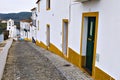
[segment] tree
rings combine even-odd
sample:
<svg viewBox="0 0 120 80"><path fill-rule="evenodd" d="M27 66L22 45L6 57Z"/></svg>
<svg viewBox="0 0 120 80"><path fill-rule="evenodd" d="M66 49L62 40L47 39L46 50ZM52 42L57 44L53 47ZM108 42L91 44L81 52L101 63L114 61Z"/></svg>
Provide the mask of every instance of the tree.
<svg viewBox="0 0 120 80"><path fill-rule="evenodd" d="M7 25L6 23L5 23L0 23L0 35L5 29L6 31Z"/></svg>

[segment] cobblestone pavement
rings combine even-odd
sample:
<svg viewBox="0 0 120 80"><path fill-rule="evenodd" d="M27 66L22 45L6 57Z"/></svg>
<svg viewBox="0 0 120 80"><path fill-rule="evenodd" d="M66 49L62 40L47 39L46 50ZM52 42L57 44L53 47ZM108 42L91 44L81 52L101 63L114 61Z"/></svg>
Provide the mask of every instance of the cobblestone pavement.
<svg viewBox="0 0 120 80"><path fill-rule="evenodd" d="M61 73L51 62L51 61L40 52L31 46L29 42L23 42L25 41L19 42L19 41L17 42L13 42L12 46L9 51L9 55L8 56L7 61L4 72L2 80L66 80L66 78Z"/></svg>
<svg viewBox="0 0 120 80"><path fill-rule="evenodd" d="M23 41L19 42L19 41L17 42L13 42L12 47L10 48L8 57L4 73L3 78L2 80L94 80L91 78L85 73L83 72L78 68L67 61L51 52L48 51L42 48L41 48L30 42Z"/></svg>

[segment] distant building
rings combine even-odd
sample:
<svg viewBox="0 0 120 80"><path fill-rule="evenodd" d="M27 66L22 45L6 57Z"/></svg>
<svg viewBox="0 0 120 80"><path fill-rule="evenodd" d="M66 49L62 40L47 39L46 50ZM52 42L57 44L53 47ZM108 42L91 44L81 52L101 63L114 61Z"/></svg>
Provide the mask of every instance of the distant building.
<svg viewBox="0 0 120 80"><path fill-rule="evenodd" d="M16 25L14 25L14 20L10 19L7 21L7 29L9 32L9 37L14 38L17 36L16 29Z"/></svg>
<svg viewBox="0 0 120 80"><path fill-rule="evenodd" d="M23 39L28 39L32 40L31 31L32 31L31 28L31 20L21 20L20 23L20 37Z"/></svg>

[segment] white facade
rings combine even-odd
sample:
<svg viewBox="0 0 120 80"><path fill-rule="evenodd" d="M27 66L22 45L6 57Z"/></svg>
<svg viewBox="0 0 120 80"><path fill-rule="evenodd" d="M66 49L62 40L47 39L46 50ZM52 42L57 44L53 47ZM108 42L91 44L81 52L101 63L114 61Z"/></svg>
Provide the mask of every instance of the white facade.
<svg viewBox="0 0 120 80"><path fill-rule="evenodd" d="M28 20L24 20L20 21L20 37L23 39L27 38L31 39L32 38L31 33L32 30L31 29L30 21Z"/></svg>
<svg viewBox="0 0 120 80"><path fill-rule="evenodd" d="M118 14L120 13L119 8L120 8L119 3L120 1L112 0L114 1L105 2L108 0L93 0L81 3L80 0L59 0L61 1L55 0L50 0L50 9L46 9L46 1L48 0L38 0L37 4L39 5L37 9L38 13L37 22L37 39L39 42L43 42L46 45L48 45L47 40L48 39L47 36L48 31L47 25L49 25L50 31L49 29L50 34L49 32L50 43L54 44L62 53L63 51L63 40L64 42L63 36L64 32L63 23L64 20L68 20L68 41L66 41L68 46L67 47L72 49L73 50L80 56L86 56L86 49L87 41L86 43L87 38L84 37L87 37L87 28L88 24L86 24L88 20L87 18L95 14L93 13L98 13L98 19L96 16L96 24L98 28L98 29L95 30L96 37L95 38L94 54L93 55L95 64L93 64L93 66L98 68L110 76L111 76L111 79L109 77L109 80L113 80L112 78L114 78L116 80L120 80L120 63L119 65L117 61L120 61L119 55L120 56L119 52L120 36L119 38L120 30L119 32L120 28L120 18ZM67 55L69 56L66 57L73 57L74 60L76 57ZM94 76L96 74L98 74L94 72ZM88 15L84 15L84 13L86 14ZM80 65L81 67L81 64L77 64ZM98 24L97 22L98 20Z"/></svg>
<svg viewBox="0 0 120 80"><path fill-rule="evenodd" d="M75 28L70 28L70 32L71 34L69 36L70 39L68 40L72 40L72 35L74 36L76 32L80 32L80 33L76 33L79 35L77 36L81 36L81 28L78 26L80 26L83 24L81 23L82 19L82 13L89 12L99 12L98 27L98 34L96 50L96 54L99 55L99 59L100 60L96 61L96 66L111 76L116 80L120 80L120 76L119 71L120 73L120 67L117 66L120 66L116 61L118 61L120 60L119 56L120 56L119 52L119 48L118 45L120 44L119 40L120 40L119 34L120 34L119 28L120 29L118 26L120 25L119 20L120 20L120 16L119 18L118 15L120 12L120 11L118 11L120 7L119 4L120 1L113 1L107 2L104 0L100 0L98 1L91 1L83 3L77 3L76 5L72 6L72 13L71 18L72 16L71 24L70 26L76 25L78 28L77 27L75 31ZM74 43L72 43L73 41L71 41L69 46L73 48L73 49L76 47L73 47ZM76 41L74 40L74 42L77 42L79 44L80 41ZM77 51L81 48L76 48L76 52ZM77 38L76 40L79 40L78 37ZM73 20L73 24L72 22ZM78 16L75 16L76 15Z"/></svg>
<svg viewBox="0 0 120 80"><path fill-rule="evenodd" d="M31 8L32 14L31 18L32 20L32 28L31 26L32 30L32 37L35 41L37 37L37 25L36 27L37 23L36 25L37 21L36 23L37 19L37 11L36 7L32 9Z"/></svg>
<svg viewBox="0 0 120 80"><path fill-rule="evenodd" d="M14 25L14 20L10 19L7 21L7 29L9 32L9 37L15 38L17 35L16 29L16 25Z"/></svg>
<svg viewBox="0 0 120 80"><path fill-rule="evenodd" d="M37 40L40 41L41 41L47 45L47 40L46 42L47 38L46 36L47 28L47 24L50 24L50 32L51 30L50 35L50 42L54 44L61 50L62 50L62 19L68 19L69 17L69 6L68 2L71 2L68 0L60 0L59 2L56 0L51 0L51 6L50 10L46 10L46 1L41 0L39 4L40 4L40 12L38 12L38 21L37 21L39 25L38 27L40 27L36 30L38 30L37 33ZM60 8L60 7L64 7L65 8ZM60 14L63 13L65 14Z"/></svg>

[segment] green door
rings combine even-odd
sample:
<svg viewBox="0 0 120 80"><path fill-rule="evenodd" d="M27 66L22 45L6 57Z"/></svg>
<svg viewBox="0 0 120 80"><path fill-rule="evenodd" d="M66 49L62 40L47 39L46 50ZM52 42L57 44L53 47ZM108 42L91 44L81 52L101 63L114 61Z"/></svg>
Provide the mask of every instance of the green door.
<svg viewBox="0 0 120 80"><path fill-rule="evenodd" d="M86 67L90 74L92 73L92 70L93 58L94 44L95 28L95 26L96 18L94 17L88 17L88 24L87 37L87 45L86 49L87 47L86 52Z"/></svg>

